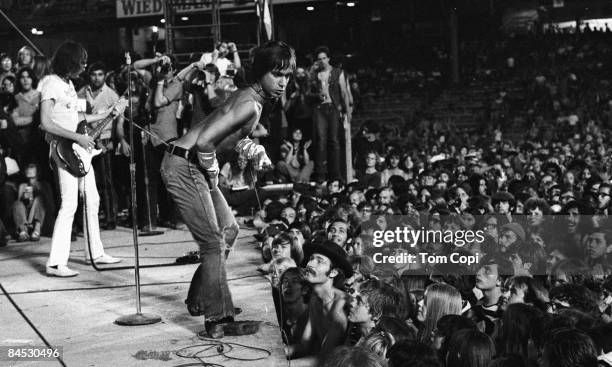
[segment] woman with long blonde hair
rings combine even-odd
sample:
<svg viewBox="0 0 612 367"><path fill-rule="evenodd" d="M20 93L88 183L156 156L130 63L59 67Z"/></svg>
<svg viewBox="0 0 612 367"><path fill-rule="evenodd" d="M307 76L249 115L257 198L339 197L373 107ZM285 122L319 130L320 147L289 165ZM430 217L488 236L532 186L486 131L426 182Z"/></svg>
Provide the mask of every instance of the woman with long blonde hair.
<svg viewBox="0 0 612 367"><path fill-rule="evenodd" d="M443 283L435 283L428 286L425 291L423 300L419 302L417 317L418 321L423 325L419 333L419 341L427 344L431 344L432 334L439 319L447 315L461 315L462 301L459 291L453 286Z"/></svg>

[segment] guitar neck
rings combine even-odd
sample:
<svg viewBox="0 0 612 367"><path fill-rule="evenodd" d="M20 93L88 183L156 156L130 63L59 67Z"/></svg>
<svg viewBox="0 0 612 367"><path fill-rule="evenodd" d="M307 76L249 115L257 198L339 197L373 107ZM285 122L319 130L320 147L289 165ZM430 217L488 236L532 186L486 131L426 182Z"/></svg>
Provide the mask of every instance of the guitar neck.
<svg viewBox="0 0 612 367"><path fill-rule="evenodd" d="M120 115L115 115L114 116L112 112L102 120L97 123L96 127L92 131L87 134L96 140L109 122L111 122ZM128 91L126 91L120 98L120 99L111 106L111 111L115 109L119 105L125 100L123 100L126 95ZM122 114L123 109L121 109Z"/></svg>
<svg viewBox="0 0 612 367"><path fill-rule="evenodd" d="M115 117L112 113L103 119L103 120L99 121L95 128L88 133L88 135L92 137L93 139L97 139L100 135L106 126L115 119L116 115Z"/></svg>

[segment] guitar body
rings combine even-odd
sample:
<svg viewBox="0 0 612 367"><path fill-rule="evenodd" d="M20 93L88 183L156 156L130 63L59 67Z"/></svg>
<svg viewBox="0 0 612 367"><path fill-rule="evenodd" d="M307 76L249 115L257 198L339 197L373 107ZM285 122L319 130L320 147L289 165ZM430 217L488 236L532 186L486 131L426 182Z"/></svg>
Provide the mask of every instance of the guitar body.
<svg viewBox="0 0 612 367"><path fill-rule="evenodd" d="M87 150L72 140L61 138L59 138L55 147L56 155L60 161L65 167L67 171L76 177L83 177L88 173L91 168L91 162L94 156L101 154L102 150L98 149ZM84 134L89 134L89 129L85 121L81 121L77 128L77 133Z"/></svg>

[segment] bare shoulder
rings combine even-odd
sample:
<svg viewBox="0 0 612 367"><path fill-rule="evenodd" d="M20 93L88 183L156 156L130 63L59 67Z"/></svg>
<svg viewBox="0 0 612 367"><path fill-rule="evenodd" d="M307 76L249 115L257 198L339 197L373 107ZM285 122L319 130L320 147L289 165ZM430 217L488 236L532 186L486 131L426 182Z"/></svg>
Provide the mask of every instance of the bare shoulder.
<svg viewBox="0 0 612 367"><path fill-rule="evenodd" d="M333 309L336 311L340 310L344 313L344 308L346 304L350 302L348 294L338 289L334 289L335 294L334 299L334 304Z"/></svg>
<svg viewBox="0 0 612 367"><path fill-rule="evenodd" d="M236 103L241 106L246 106L244 107L257 112L261 112L262 107L259 102L257 102L252 94L249 90L249 88L244 88L239 90L236 94Z"/></svg>
<svg viewBox="0 0 612 367"><path fill-rule="evenodd" d="M250 115L258 112L258 104L250 93L246 89L241 89L232 94L230 98L222 105L219 107L226 113L232 113L236 115Z"/></svg>

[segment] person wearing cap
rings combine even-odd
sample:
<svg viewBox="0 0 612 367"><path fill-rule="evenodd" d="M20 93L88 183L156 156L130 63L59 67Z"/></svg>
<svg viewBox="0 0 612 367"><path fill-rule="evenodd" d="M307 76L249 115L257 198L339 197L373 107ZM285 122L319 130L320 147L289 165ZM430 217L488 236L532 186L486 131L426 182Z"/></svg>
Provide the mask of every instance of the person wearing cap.
<svg viewBox="0 0 612 367"><path fill-rule="evenodd" d="M511 222L506 224L501 227L499 241L500 248L500 252L504 253L508 252L511 247L516 247L523 243L525 239L526 234L523 228L519 223L515 222Z"/></svg>
<svg viewBox="0 0 612 367"><path fill-rule="evenodd" d="M312 293L309 304L309 310L308 321L305 327L299 343L287 346L285 351L288 359L305 356L316 356L321 359L328 355L334 348L340 345L345 341L348 323L348 319L345 309L349 302L348 295L343 291L333 286L337 278L350 278L353 274L353 270L346 253L343 249L330 240L326 240L320 243L314 242L304 246L305 258L307 262L304 271L304 280L312 286Z"/></svg>

